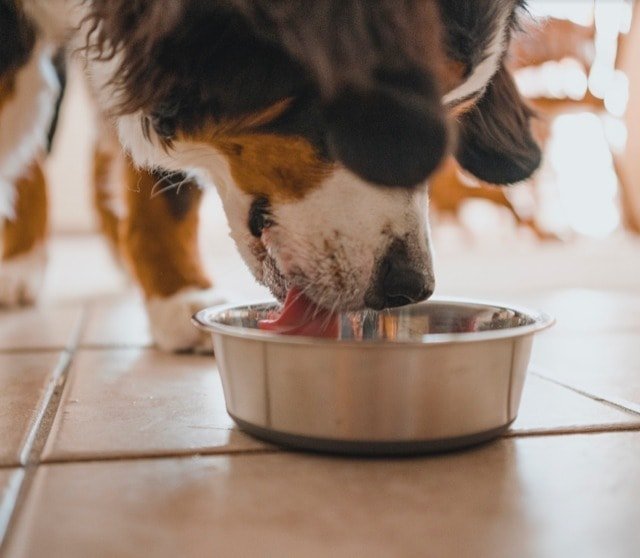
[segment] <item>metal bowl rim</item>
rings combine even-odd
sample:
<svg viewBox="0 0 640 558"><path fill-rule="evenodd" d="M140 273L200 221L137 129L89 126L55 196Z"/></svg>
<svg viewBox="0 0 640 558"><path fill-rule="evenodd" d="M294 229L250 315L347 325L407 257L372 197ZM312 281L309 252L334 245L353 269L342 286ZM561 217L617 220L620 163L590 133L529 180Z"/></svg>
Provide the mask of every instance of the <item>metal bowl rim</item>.
<svg viewBox="0 0 640 558"><path fill-rule="evenodd" d="M454 306L469 305L503 309L520 313L531 319L533 323L527 325L473 332L453 333L433 333L423 335L421 341L385 340L345 340L299 335L290 335L223 324L215 321L217 316L230 310L239 310L255 306L279 304L274 300L264 300L243 304L226 304L203 309L192 316L192 323L201 330L233 337L274 343L313 346L328 345L326 346L393 348L422 347L430 345L443 345L489 341L521 337L539 332L548 328L555 324L555 318L543 312L536 311L520 306L515 306L484 300L472 300L453 297L435 297L417 305L424 305L432 302L449 304Z"/></svg>

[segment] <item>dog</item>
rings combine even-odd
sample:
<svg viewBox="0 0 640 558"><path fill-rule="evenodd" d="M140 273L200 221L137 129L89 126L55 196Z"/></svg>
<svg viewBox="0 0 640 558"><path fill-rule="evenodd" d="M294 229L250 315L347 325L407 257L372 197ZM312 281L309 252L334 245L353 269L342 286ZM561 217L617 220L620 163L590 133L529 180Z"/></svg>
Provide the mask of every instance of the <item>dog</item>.
<svg viewBox="0 0 640 558"><path fill-rule="evenodd" d="M96 199L102 226L144 290L154 341L165 350L195 349L203 340L187 321L192 310L218 301L218 295L197 256L198 208L203 184L217 187L234 242L252 274L281 301L293 286L318 305L329 310L382 309L424 300L434 292L435 283L427 218L429 177L450 152L465 170L492 184L513 184L530 176L540 164L540 151L530 132L531 111L520 97L503 59L524 2L517 0L135 0L0 0L2 36L10 36L11 47L0 55L0 209L4 218L4 250L0 273L0 302L8 306L34 300L44 259L45 187L37 165L55 102L55 84L49 79L53 49L65 24L67 49L81 59L102 118L95 160ZM119 213L109 201L113 190L124 184L124 211Z"/></svg>

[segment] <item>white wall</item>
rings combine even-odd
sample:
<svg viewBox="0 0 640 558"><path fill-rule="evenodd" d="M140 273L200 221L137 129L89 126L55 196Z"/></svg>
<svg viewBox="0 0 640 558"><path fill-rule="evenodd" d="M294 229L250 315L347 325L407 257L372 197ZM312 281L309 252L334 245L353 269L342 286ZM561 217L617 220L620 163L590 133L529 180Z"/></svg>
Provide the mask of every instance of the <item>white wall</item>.
<svg viewBox="0 0 640 558"><path fill-rule="evenodd" d="M632 26L622 58L620 62L621 68L627 75L629 79L629 99L625 119L627 127L627 142L623 157L619 158L619 165L625 181L626 191L627 210L636 227L640 229L640 66L636 57L640 51L640 9L636 3Z"/></svg>

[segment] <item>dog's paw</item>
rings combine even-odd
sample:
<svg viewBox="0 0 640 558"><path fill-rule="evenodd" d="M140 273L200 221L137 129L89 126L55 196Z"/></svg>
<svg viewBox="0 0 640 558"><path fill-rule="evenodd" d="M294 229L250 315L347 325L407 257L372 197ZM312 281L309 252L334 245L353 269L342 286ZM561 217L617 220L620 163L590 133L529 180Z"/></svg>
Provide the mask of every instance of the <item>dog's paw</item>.
<svg viewBox="0 0 640 558"><path fill-rule="evenodd" d="M153 298L147 301L147 309L151 333L157 347L164 351L171 352L191 351L201 353L213 353L213 348L211 335L197 329L191 322L191 318L194 313L206 307L213 306L227 302L225 296L215 289L202 290L194 289L185 289L169 297L163 298Z"/></svg>
<svg viewBox="0 0 640 558"><path fill-rule="evenodd" d="M0 262L0 308L11 308L30 305L34 304L37 300L43 284L47 258L46 248L41 245L28 252Z"/></svg>

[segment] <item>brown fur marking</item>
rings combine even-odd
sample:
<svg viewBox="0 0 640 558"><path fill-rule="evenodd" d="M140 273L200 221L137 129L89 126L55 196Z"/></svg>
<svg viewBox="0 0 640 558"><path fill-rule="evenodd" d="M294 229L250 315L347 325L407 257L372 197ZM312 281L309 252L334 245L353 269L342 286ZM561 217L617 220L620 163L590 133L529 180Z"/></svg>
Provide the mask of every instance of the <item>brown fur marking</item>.
<svg viewBox="0 0 640 558"><path fill-rule="evenodd" d="M15 89L15 77L13 74L11 75L0 76L0 112L3 107L13 96Z"/></svg>
<svg viewBox="0 0 640 558"><path fill-rule="evenodd" d="M319 186L334 167L332 164L321 160L312 145L302 137L288 136L251 132L256 128L269 123L282 114L290 104L291 99L284 99L261 112L246 116L241 119L213 124L203 127L197 137L183 137L182 139L212 146L227 158L232 176L237 186L246 193L257 196L264 196L281 201L289 201L302 198L310 191Z"/></svg>
<svg viewBox="0 0 640 558"><path fill-rule="evenodd" d="M45 179L40 162L36 160L16 183L16 197L14 206L15 218L5 221L3 233L4 238L3 245L2 259L7 260L29 252L46 237L47 227L47 196Z"/></svg>
<svg viewBox="0 0 640 558"><path fill-rule="evenodd" d="M449 115L455 118L457 118L461 116L474 107L480 95L476 95L472 97L455 104L448 109Z"/></svg>
<svg viewBox="0 0 640 558"><path fill-rule="evenodd" d="M93 164L93 176L94 182L93 199L101 230L109 242L113 250L117 255L119 247L119 233L120 219L113 209L113 204L116 185L114 181L121 177L122 173L118 171L125 156L121 153L114 153L108 150L95 148Z"/></svg>
<svg viewBox="0 0 640 558"><path fill-rule="evenodd" d="M189 210L182 218L177 219L172 216L166 197L152 195L157 180L149 171L136 169L129 161L126 171L126 199L128 214L123 224L122 235L122 249L133 272L142 287L147 298L154 297L168 297L185 288L191 287L201 289L209 288L213 285L202 269L197 238L199 220L198 211L201 192L197 193Z"/></svg>
<svg viewBox="0 0 640 558"><path fill-rule="evenodd" d="M468 65L463 62L455 60L451 58L443 57L443 61L438 64L437 73L443 92L447 93L453 90L460 85L465 79L465 77L469 71Z"/></svg>
<svg viewBox="0 0 640 558"><path fill-rule="evenodd" d="M333 168L332 164L321 161L318 157L314 148L303 138L256 134L243 136L230 137L212 142L212 145L225 155L229 162L232 175L237 185L246 193L257 196L267 196L270 200L289 201L303 198L307 193L319 186Z"/></svg>

